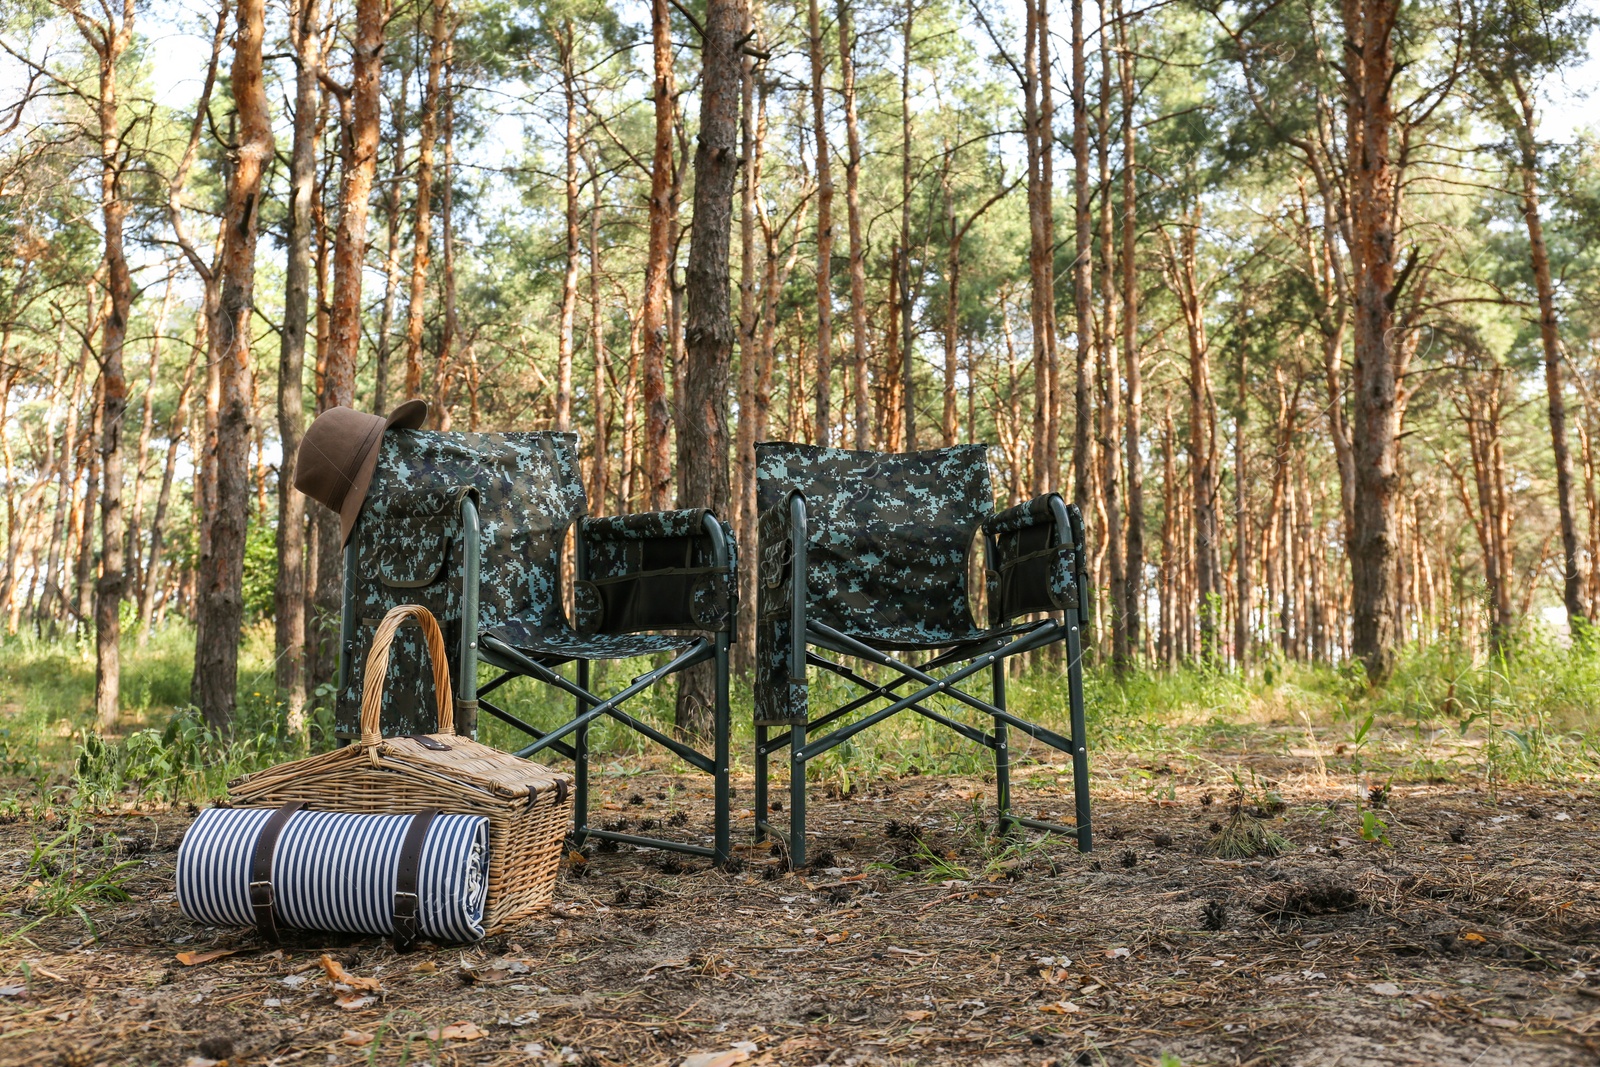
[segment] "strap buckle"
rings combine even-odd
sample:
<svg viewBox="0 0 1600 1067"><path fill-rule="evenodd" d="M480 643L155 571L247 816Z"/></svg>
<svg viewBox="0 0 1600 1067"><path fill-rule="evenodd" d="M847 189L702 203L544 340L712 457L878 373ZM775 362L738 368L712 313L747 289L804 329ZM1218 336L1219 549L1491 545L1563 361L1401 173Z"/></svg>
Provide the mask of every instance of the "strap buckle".
<svg viewBox="0 0 1600 1067"><path fill-rule="evenodd" d="M419 897L417 893L404 891L394 893L393 917L394 941L397 948L402 951L410 947L416 940L419 932L418 927Z"/></svg>
<svg viewBox="0 0 1600 1067"><path fill-rule="evenodd" d="M273 883L269 880L249 882L249 895L252 908L271 908L274 904L274 896Z"/></svg>

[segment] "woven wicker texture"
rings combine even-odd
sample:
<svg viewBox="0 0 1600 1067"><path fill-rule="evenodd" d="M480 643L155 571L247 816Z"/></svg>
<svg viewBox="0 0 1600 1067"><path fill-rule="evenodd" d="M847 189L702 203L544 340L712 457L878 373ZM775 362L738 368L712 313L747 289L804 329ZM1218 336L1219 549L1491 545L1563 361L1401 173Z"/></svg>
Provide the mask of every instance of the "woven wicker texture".
<svg viewBox="0 0 1600 1067"><path fill-rule="evenodd" d="M369 656L362 695L360 743L268 769L230 783L230 799L239 806L275 807L298 799L319 810L370 813L403 813L434 806L445 812L486 816L490 821L489 885L485 923L499 926L549 905L571 815L570 776L454 734L451 685L442 632L432 614L419 605L401 605L388 612L376 632ZM409 619L419 623L431 663L440 718L436 734L383 739L378 729L389 653L397 631Z"/></svg>

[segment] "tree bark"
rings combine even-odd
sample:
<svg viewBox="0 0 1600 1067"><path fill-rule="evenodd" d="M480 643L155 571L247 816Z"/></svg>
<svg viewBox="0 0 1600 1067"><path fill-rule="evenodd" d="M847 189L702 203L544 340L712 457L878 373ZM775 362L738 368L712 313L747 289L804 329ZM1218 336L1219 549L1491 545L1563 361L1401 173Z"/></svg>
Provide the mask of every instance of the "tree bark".
<svg viewBox="0 0 1600 1067"><path fill-rule="evenodd" d="M407 399L419 398L422 392L422 339L424 322L426 278L429 266L432 225L432 204L441 71L448 34L449 18L449 0L435 0L431 29L427 71L419 136L416 199L413 227L413 253L409 284L406 326L406 368L405 387Z"/></svg>
<svg viewBox="0 0 1600 1067"><path fill-rule="evenodd" d="M323 408L353 404L355 371L360 342L362 281L368 240L367 224L380 135L380 89L386 8L385 0L356 0L356 31L353 48L353 79L348 93L350 102L349 155L342 178L339 202L340 213L333 253L334 278L328 354L324 364Z"/></svg>
<svg viewBox="0 0 1600 1067"><path fill-rule="evenodd" d="M643 347L643 400L645 411L644 477L646 506L654 511L670 506L671 467L668 455L669 412L665 384L666 353L671 345L668 318L668 293L671 271L674 176L672 141L675 104L673 61L669 0L651 0L651 16L654 72L652 91L655 124L648 217L648 237L642 317Z"/></svg>
<svg viewBox="0 0 1600 1067"><path fill-rule="evenodd" d="M1111 129L1110 102L1113 90L1112 49L1102 35L1100 51L1101 69L1100 99L1097 108L1098 162L1101 201L1100 224L1102 313L1098 353L1102 379L1100 445L1102 495L1106 516L1106 526L1096 539L1106 546L1109 577L1108 599L1114 671L1122 676L1130 667L1130 651L1126 620L1126 569L1122 526L1121 471L1121 385L1118 374L1117 339L1118 286L1115 251L1114 202L1110 161ZM1098 14L1103 33L1108 24L1108 0L1099 0Z"/></svg>
<svg viewBox="0 0 1600 1067"><path fill-rule="evenodd" d="M755 236L763 150L763 143L757 132L756 100L757 58L746 53L741 64L741 119L740 132L742 184L740 214L740 275L738 421L735 434L737 496L733 507L739 543L749 546L756 543L756 499L754 446L757 435L755 408L757 369L760 358L758 340L760 325L756 280L757 258ZM736 659L742 673L754 661L754 613L740 612ZM740 553L738 578L741 604L755 603L757 572L755 552ZM753 40L757 30L752 6L746 5L742 32Z"/></svg>
<svg viewBox="0 0 1600 1067"><path fill-rule="evenodd" d="M380 87L387 4L382 0L357 0L352 84L340 93L343 156L338 219L332 250L332 298L328 301L327 345L317 353L322 376L317 411L352 405L361 329L363 272L368 241L367 224L380 135ZM329 509L317 508L314 520L317 544L313 686L333 681L337 664L342 571L342 547L338 517Z"/></svg>
<svg viewBox="0 0 1600 1067"><path fill-rule="evenodd" d="M836 7L840 55L841 86L848 151L845 170L849 245L849 267L852 343L852 388L854 407L854 448L862 450L872 447L872 436L868 339L869 330L865 286L864 246L860 197L860 172L862 153L857 108L854 53L853 0L838 0Z"/></svg>
<svg viewBox="0 0 1600 1067"><path fill-rule="evenodd" d="M1397 637L1394 610L1397 573L1394 523L1400 413L1396 389L1402 346L1394 335L1396 283L1395 221L1397 214L1394 165L1389 141L1394 120L1392 92L1395 68L1393 39L1400 8L1400 0L1342 0L1345 46L1348 165L1353 239L1355 324L1353 381L1354 538L1352 548L1352 652L1362 660L1372 683L1386 679L1394 667Z"/></svg>
<svg viewBox="0 0 1600 1067"><path fill-rule="evenodd" d="M572 384L574 348L574 325L577 297L580 238L580 220L578 166L580 154L574 48L575 44L573 22L567 18L557 32L558 55L565 112L565 246L566 260L558 322L557 354L557 375L554 418L554 428L559 431L571 430Z"/></svg>
<svg viewBox="0 0 1600 1067"><path fill-rule="evenodd" d="M238 0L234 61L230 78L240 131L221 221L224 232L219 281L220 304L209 352L220 365L222 389L218 413L216 513L211 518L210 553L201 555L197 577L198 608L195 668L192 696L210 726L224 734L231 729L236 698L238 650L243 608L242 583L249 491L247 466L252 416L251 324L259 200L263 175L274 154L274 142L263 77L264 0Z"/></svg>
<svg viewBox="0 0 1600 1067"><path fill-rule="evenodd" d="M453 416L451 393L456 372L456 346L459 334L457 278L455 264L456 253L453 207L455 104L452 38L446 42L443 76L443 147L444 161L441 197L441 231L443 319L436 362L432 419L435 428L445 432L451 428Z"/></svg>
<svg viewBox="0 0 1600 1067"><path fill-rule="evenodd" d="M1122 0L1113 0L1119 56L1119 81L1122 105L1121 132L1123 149L1121 278L1122 292L1122 352L1127 394L1125 441L1127 478L1126 539L1124 601L1125 628L1130 649L1136 655L1141 645L1145 568L1142 433L1142 363L1138 340L1137 221L1134 115L1134 60Z"/></svg>
<svg viewBox="0 0 1600 1067"><path fill-rule="evenodd" d="M290 40L297 57L288 209L284 295L284 322L281 336L277 399L278 431L283 454L278 478L277 581L274 591L275 683L286 704L291 732L302 731L307 693L305 662L307 576L305 498L294 486L294 469L304 428L304 355L309 316L311 269L312 200L316 190L316 139L320 94L316 69L321 60L316 38L320 23L319 0L297 0L290 13Z"/></svg>
<svg viewBox="0 0 1600 1067"><path fill-rule="evenodd" d="M1075 208L1073 282L1076 325L1074 451L1074 499L1086 503L1092 500L1091 471L1093 461L1091 354L1093 349L1092 310L1092 205L1089 181L1089 120L1086 93L1086 69L1083 0L1071 0L1071 100L1073 112L1074 204Z"/></svg>
<svg viewBox="0 0 1600 1067"><path fill-rule="evenodd" d="M117 88L117 65L132 39L135 11L133 0L123 0L119 19L108 5L105 23L93 23L74 7L71 11L79 29L98 56L97 116L101 158L100 193L109 309L102 322L98 424L101 483L100 507L102 554L94 601L96 645L95 707L98 726L107 731L116 725L120 708L120 606L126 585L125 562L126 531L122 502L123 462L123 424L128 399L123 353L133 296L132 278L124 249L123 230L128 208L119 182L125 165ZM85 520L82 546L88 547L91 524Z"/></svg>
<svg viewBox="0 0 1600 1067"><path fill-rule="evenodd" d="M406 128L405 115L409 100L410 67L402 67L397 96L390 102L392 147L391 171L383 199L385 220L384 270L385 282L378 324L375 332L373 410L383 412L390 400L390 365L392 357L392 338L396 304L401 280L400 238L402 215L402 186L406 169Z"/></svg>
<svg viewBox="0 0 1600 1067"><path fill-rule="evenodd" d="M808 27L813 133L815 142L817 189L816 284L817 314L814 442L825 447L830 444L830 427L833 317L831 283L833 182L827 134L825 90L824 86L825 62L818 0L808 0Z"/></svg>
<svg viewBox="0 0 1600 1067"><path fill-rule="evenodd" d="M610 483L609 476L610 425L607 395L608 355L606 349L600 285L601 270L600 220L602 208L602 189L597 163L592 154L586 154L591 193L588 258L590 321L590 352L592 360L591 399L594 435L591 447L591 481L588 495L594 509L603 513Z"/></svg>
<svg viewBox="0 0 1600 1067"><path fill-rule="evenodd" d="M905 0L904 17L902 21L901 118L901 185L899 257L896 262L898 309L900 329L900 364L894 371L900 378L900 398L903 406L902 417L903 448L908 451L916 451L916 404L914 370L914 301L911 290L910 256L912 244L911 221L912 169L912 119L910 85L914 26L917 12L914 0Z"/></svg>
<svg viewBox="0 0 1600 1067"><path fill-rule="evenodd" d="M1555 471L1562 551L1563 599L1571 633L1576 634L1588 623L1588 608L1584 597L1585 579L1581 572L1573 495L1572 463L1567 440L1565 400L1562 376L1563 346L1561 340L1549 257L1543 230L1538 179L1537 124L1534 99L1523 81L1514 75L1510 80L1516 93L1520 125L1515 132L1520 158L1521 208L1529 238L1530 259L1538 299L1549 422Z"/></svg>
<svg viewBox="0 0 1600 1067"><path fill-rule="evenodd" d="M695 184L691 240L686 274L688 306L685 330L684 407L677 431L681 506L712 508L726 515L729 502L728 378L735 333L729 308L731 203L738 167L742 3L738 0L708 0L705 13L699 138L694 161ZM714 698L712 673L708 665L682 673L674 725L685 736L709 737Z"/></svg>

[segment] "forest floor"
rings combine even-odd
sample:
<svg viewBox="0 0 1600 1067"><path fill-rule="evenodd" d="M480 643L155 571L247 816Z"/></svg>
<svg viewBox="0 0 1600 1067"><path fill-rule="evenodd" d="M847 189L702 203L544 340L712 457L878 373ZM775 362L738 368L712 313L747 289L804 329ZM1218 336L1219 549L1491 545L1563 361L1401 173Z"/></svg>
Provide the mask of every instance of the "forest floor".
<svg viewBox="0 0 1600 1067"><path fill-rule="evenodd" d="M643 851L598 851L564 867L552 911L466 947L427 947L399 956L381 939L300 935L274 950L247 931L202 927L179 914L173 886L174 853L192 808L89 815L14 802L0 813L0 1064L528 1064L637 1065L828 1064L1539 1065L1594 1064L1600 1047L1600 795L1586 783L1564 788L1476 781L1396 781L1380 796L1329 751L1296 749L1287 727L1279 741L1163 758L1096 757L1096 849L1084 856L1062 839L992 839L983 806L993 787L978 777L913 775L814 789L810 867L792 873L769 846L741 845L742 868L729 873ZM602 823L707 825L709 796L660 768L605 781ZM1208 854L1218 826L1240 806L1287 839L1281 856L1227 861ZM1070 779L1063 768L1036 767L1017 773L1020 810L1063 818L1071 811ZM750 841L749 780L738 782L738 840ZM335 987L327 973L334 962L349 976L374 989ZM0 796L27 796L32 783L0 780Z"/></svg>

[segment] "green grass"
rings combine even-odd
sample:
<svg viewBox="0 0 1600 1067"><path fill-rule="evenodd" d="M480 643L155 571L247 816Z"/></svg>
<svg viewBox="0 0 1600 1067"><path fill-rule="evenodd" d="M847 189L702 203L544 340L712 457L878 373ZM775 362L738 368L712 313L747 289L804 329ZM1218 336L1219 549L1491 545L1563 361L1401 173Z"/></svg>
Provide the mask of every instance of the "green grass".
<svg viewBox="0 0 1600 1067"><path fill-rule="evenodd" d="M1369 688L1361 671L1267 661L1244 674L1187 667L1172 671L1138 671L1120 680L1093 668L1086 679L1090 746L1098 773L1158 798L1172 789L1171 769L1223 780L1230 773L1213 759L1232 752L1308 755L1331 772L1403 780L1563 781L1600 772L1600 653L1592 644L1569 650L1529 638L1508 655L1488 662L1446 645L1407 651L1389 684ZM30 802L98 805L209 799L223 794L230 778L331 744L329 713L318 712L307 736L292 736L271 686L271 634L264 625L249 629L241 654L240 715L228 738L212 735L187 704L193 633L173 625L154 633L142 648L130 640L124 654L124 718L113 736L99 736L92 716L92 650L75 642L17 638L0 645L0 776L34 782L30 798L15 790L0 798L0 807L21 812ZM810 774L847 792L858 783L915 774L991 774L989 752L909 711L813 760ZM1064 732L1068 718L1065 680L1056 666L1046 664L1007 683L1012 710ZM600 776L628 776L644 769L653 744L606 719L590 731ZM496 701L537 726L554 727L571 713L571 701L546 687L520 680L498 692ZM1012 730L1013 774L1019 785L1066 784L1066 757ZM733 747L736 769L749 769L753 739L748 687L735 682ZM628 710L664 728L671 723L675 690L669 685L640 696ZM813 707L836 706L853 693L848 683L821 672L812 672ZM649 666L640 662L604 665L592 680L597 691L612 692ZM927 702L942 713L987 729L993 725L959 702L941 696ZM480 736L497 747L516 747L522 735L485 715Z"/></svg>

